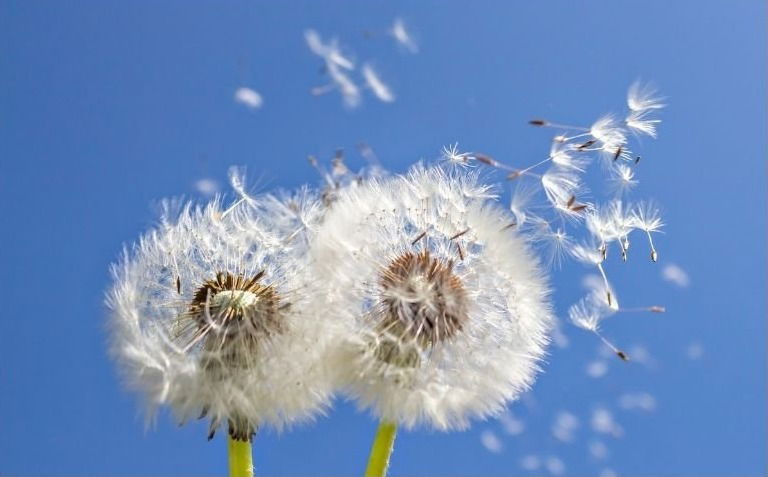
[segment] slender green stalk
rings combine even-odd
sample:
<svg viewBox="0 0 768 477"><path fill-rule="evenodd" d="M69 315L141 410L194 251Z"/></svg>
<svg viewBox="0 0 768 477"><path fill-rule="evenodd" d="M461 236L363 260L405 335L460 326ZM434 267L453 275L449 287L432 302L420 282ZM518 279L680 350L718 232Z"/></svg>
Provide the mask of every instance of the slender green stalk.
<svg viewBox="0 0 768 477"><path fill-rule="evenodd" d="M229 436L228 441L229 467L229 477L254 477L252 456L251 442L236 440Z"/></svg>
<svg viewBox="0 0 768 477"><path fill-rule="evenodd" d="M397 430L396 424L391 422L383 421L379 424L374 442L372 446L366 471L364 477L384 477L386 476Z"/></svg>

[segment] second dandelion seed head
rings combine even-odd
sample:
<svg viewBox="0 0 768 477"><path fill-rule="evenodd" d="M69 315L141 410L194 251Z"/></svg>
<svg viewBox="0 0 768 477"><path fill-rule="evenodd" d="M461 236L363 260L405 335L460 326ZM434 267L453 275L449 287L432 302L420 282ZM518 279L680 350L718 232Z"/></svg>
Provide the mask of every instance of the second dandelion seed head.
<svg viewBox="0 0 768 477"><path fill-rule="evenodd" d="M465 427L472 418L481 418L499 411L533 382L539 360L544 354L551 317L546 284L535 259L529 253L524 240L506 226L513 218L493 202L491 191L465 169L416 167L405 175L371 183L344 192L329 211L316 237L311 256L327 291L328 303L319 305L318 316L328 316L328 321L339 324L339 354L333 359L341 375L342 386L363 406L380 418L408 427L422 425L442 430Z"/></svg>

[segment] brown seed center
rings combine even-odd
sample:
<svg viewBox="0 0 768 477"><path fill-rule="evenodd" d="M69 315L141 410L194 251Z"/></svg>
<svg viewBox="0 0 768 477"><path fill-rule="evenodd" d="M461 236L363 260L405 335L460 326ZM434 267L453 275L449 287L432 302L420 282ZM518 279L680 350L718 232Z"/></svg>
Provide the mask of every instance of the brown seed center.
<svg viewBox="0 0 768 477"><path fill-rule="evenodd" d="M379 300L380 330L388 335L392 335L402 342L413 341L424 347L452 338L461 330L467 319L467 295L461 279L453 272L453 260L444 261L433 257L426 250L418 253L406 252L396 257L380 274L380 296Z"/></svg>
<svg viewBox="0 0 768 477"><path fill-rule="evenodd" d="M282 331L281 308L280 298L275 287L259 283L265 272L260 272L250 278L225 272L219 272L215 279L205 281L195 292L186 312L180 316L180 330L179 337L187 351L201 343L207 368L214 361L239 367L246 367L255 362L259 341Z"/></svg>

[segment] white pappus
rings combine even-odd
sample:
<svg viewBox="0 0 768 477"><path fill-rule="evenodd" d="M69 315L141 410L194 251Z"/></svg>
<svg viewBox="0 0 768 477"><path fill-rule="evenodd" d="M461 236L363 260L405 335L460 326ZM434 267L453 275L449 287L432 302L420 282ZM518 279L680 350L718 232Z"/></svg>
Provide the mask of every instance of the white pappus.
<svg viewBox="0 0 768 477"><path fill-rule="evenodd" d="M232 181L241 198L226 210L218 197L203 207L187 203L176 213L167 208L160 225L144 235L136 244L126 249L120 262L112 267L114 281L106 300L111 312L111 350L129 387L143 394L151 418L158 407L169 406L182 424L189 419L209 417L211 439L219 425L228 424L230 436L238 440L248 440L259 426L270 425L278 429L288 424L311 417L326 406L332 389L320 359L325 343L307 309L309 279L304 265L307 242L298 235L308 233L308 226L295 227L316 217L316 200L306 197L278 207L278 199L263 200L246 196L240 178L235 174Z"/></svg>
<svg viewBox="0 0 768 477"><path fill-rule="evenodd" d="M317 275L322 277L327 299L316 308L318 314L339 336L339 351L333 359L343 386L361 407L370 409L381 420L392 421L409 428L420 424L440 430L465 427L471 418L482 418L502 411L506 403L531 386L546 348L552 320L547 282L538 263L510 223L514 218L494 202L488 188L478 183L476 175L463 169L415 166L408 174L384 180L372 180L360 187L343 191L326 215L312 247L311 256Z"/></svg>

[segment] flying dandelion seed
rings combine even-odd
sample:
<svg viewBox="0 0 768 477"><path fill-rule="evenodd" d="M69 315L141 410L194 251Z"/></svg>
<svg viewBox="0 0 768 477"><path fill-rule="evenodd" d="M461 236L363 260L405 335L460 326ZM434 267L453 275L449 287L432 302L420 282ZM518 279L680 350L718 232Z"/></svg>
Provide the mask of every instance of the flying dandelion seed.
<svg viewBox="0 0 768 477"><path fill-rule="evenodd" d="M242 104L250 109L259 109L263 104L263 99L261 95L253 89L245 87L241 87L236 90L234 96L235 101Z"/></svg>
<svg viewBox="0 0 768 477"><path fill-rule="evenodd" d="M690 284L690 280L688 274L682 268L675 264L668 264L663 267L661 274L664 280L673 284L681 288L687 288Z"/></svg>
<svg viewBox="0 0 768 477"><path fill-rule="evenodd" d="M394 38L396 42L408 52L413 54L418 53L418 45L413 37L408 30L404 22L401 18L396 18L392 26L389 31L390 35Z"/></svg>
<svg viewBox="0 0 768 477"><path fill-rule="evenodd" d="M494 432L489 430L484 430L481 435L481 440L482 444L489 452L494 453L500 453L503 449L503 445L501 441L498 437Z"/></svg>
<svg viewBox="0 0 768 477"><path fill-rule="evenodd" d="M610 435L617 438L623 436L624 432L621 426L615 421L612 413L607 408L598 408L593 411L591 419L591 426L594 431L598 433Z"/></svg>
<svg viewBox="0 0 768 477"><path fill-rule="evenodd" d="M473 158L472 154L467 152L459 152L458 143L453 144L442 148L440 159L447 162L448 164L460 166L467 166Z"/></svg>
<svg viewBox="0 0 768 477"><path fill-rule="evenodd" d="M602 377L606 375L608 371L608 366L606 362L602 360L594 360L587 364L586 370L586 374L591 377L596 379Z"/></svg>
<svg viewBox="0 0 768 477"><path fill-rule="evenodd" d="M506 434L514 436L521 434L525 431L525 423L521 420L517 418L511 413L508 411L499 416L499 420Z"/></svg>
<svg viewBox="0 0 768 477"><path fill-rule="evenodd" d="M323 42L318 32L309 28L304 33L306 43L312 52L324 60L324 70L329 76L331 80L330 84L312 89L312 94L321 95L336 89L341 95L345 106L349 108L355 108L359 106L361 101L360 89L346 72L354 70L355 64L351 59L343 55L335 39L327 43Z"/></svg>
<svg viewBox="0 0 768 477"><path fill-rule="evenodd" d="M625 120L626 125L634 132L647 135L655 139L657 135L656 127L660 120L650 117L655 111L664 107L663 100L657 96L655 89L650 84L643 84L638 81L632 84L629 90L627 100L627 104L630 111Z"/></svg>
<svg viewBox="0 0 768 477"><path fill-rule="evenodd" d="M385 84L378 74L371 65L366 63L362 68L362 73L367 86L380 101L387 102L394 102L395 97L389 86Z"/></svg>
<svg viewBox="0 0 768 477"><path fill-rule="evenodd" d="M554 424L552 425L551 432L555 438L563 442L572 442L574 439L574 434L579 426L579 419L573 414L566 411L560 411L556 416Z"/></svg>
<svg viewBox="0 0 768 477"><path fill-rule="evenodd" d="M312 29L307 29L304 33L305 40L310 50L315 54L325 60L328 66L333 65L348 70L353 70L355 67L354 61L342 53L340 48L336 39L332 39L328 43L324 43L319 33Z"/></svg>

